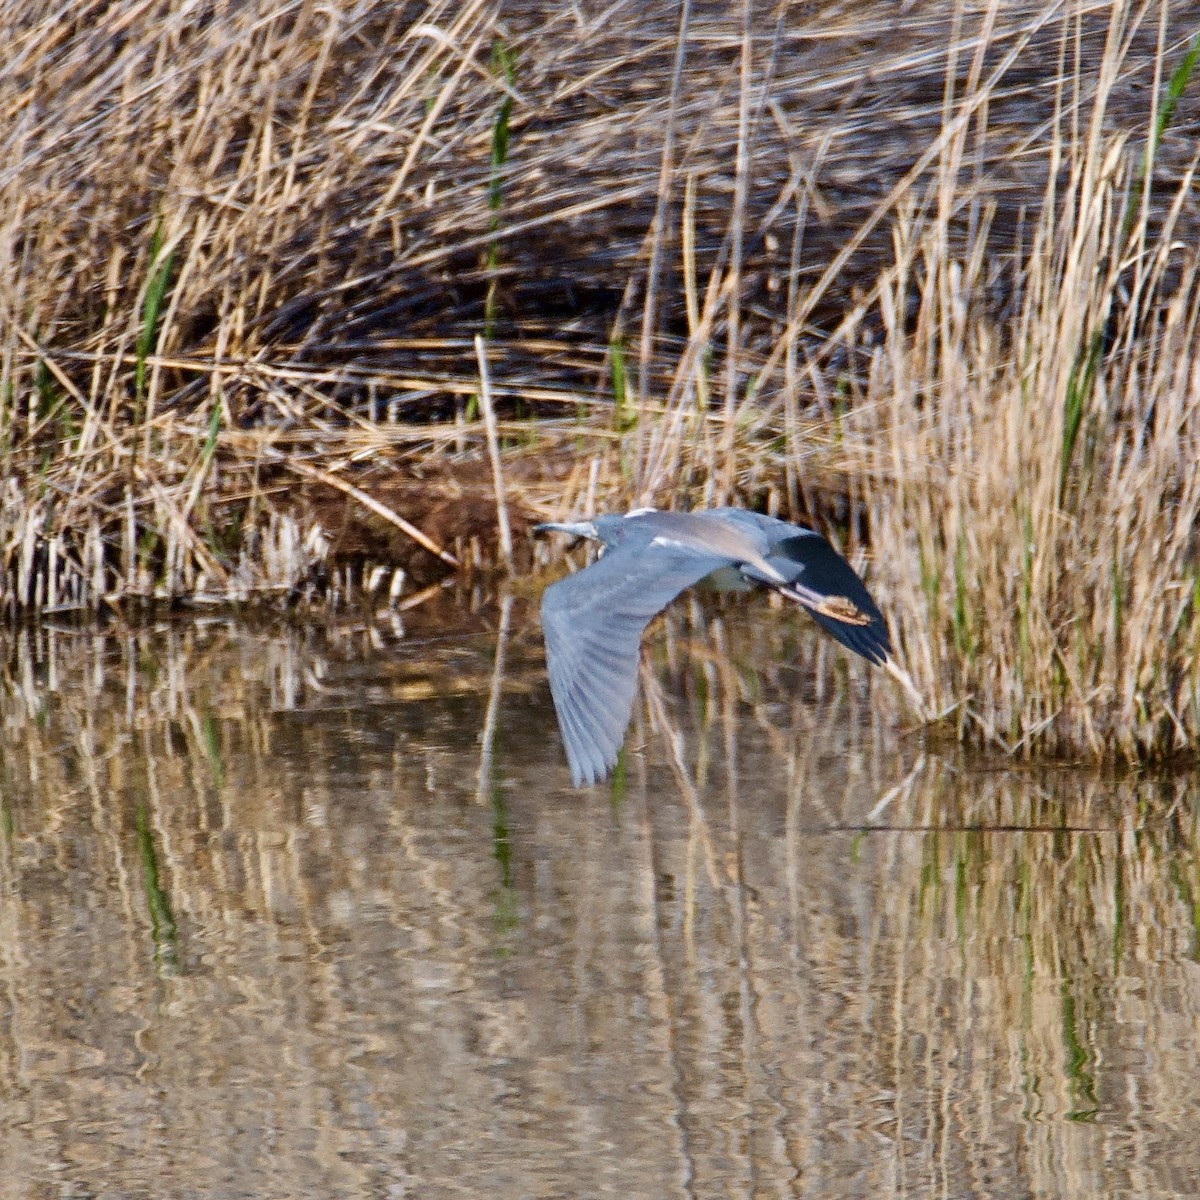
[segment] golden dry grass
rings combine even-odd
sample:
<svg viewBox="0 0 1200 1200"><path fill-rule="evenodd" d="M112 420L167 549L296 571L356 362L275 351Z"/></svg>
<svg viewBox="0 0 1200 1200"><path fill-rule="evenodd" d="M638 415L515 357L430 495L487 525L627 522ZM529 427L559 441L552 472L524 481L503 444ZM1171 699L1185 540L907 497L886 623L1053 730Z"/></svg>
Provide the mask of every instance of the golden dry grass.
<svg viewBox="0 0 1200 1200"><path fill-rule="evenodd" d="M130 601L322 594L347 566L377 580L377 566L480 558L502 492L515 520L637 501L697 505L731 498L833 523L869 565L927 716L949 711L961 734L1011 749L1139 758L1189 748L1198 731L1196 653L1197 278L1196 85L1182 71L1196 28L1190 3L936 3L914 6L707 5L649 12L644 4L495 4L434 0L402 6L130 0L82 6L18 0L0 18L9 52L0 91L0 607L8 614ZM485 332L490 385L482 389L474 337ZM486 397L497 419L487 460Z"/></svg>

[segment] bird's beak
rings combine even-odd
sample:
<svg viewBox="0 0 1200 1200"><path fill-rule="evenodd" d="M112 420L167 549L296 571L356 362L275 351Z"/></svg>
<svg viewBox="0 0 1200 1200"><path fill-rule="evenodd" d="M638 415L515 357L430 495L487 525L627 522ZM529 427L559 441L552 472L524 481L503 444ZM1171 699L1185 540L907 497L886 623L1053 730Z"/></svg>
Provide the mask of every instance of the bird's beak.
<svg viewBox="0 0 1200 1200"><path fill-rule="evenodd" d="M598 535L594 524L588 520L578 522L551 522L538 524L533 527L532 533L562 532L570 535L576 539L583 539L596 540Z"/></svg>

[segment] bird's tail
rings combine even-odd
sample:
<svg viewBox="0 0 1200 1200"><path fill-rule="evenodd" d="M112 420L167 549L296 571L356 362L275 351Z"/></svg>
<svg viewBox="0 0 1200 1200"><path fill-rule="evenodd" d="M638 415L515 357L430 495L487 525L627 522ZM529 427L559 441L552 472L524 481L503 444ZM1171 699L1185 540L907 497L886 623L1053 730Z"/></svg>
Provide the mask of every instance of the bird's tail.
<svg viewBox="0 0 1200 1200"><path fill-rule="evenodd" d="M780 592L807 608L821 627L842 644L876 665L881 665L892 655L892 646L885 620L862 581L847 561L820 535L807 534L786 540L778 545L767 561L787 578L787 582L772 585Z"/></svg>

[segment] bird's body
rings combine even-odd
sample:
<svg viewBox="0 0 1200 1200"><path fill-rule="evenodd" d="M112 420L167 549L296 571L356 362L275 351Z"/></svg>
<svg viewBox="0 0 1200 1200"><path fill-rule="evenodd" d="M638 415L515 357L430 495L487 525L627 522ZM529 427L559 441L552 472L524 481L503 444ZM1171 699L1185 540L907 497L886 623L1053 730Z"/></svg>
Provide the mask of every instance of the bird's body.
<svg viewBox="0 0 1200 1200"><path fill-rule="evenodd" d="M577 787L603 780L615 763L632 713L641 635L649 621L681 592L717 571L733 569L746 586L765 585L802 604L833 637L875 664L883 663L892 652L884 617L847 561L820 534L772 517L740 509L720 508L690 513L647 510L598 516L587 522L541 524L539 531L559 531L601 542L605 551L594 564L546 588L541 607L551 690L573 780Z"/></svg>

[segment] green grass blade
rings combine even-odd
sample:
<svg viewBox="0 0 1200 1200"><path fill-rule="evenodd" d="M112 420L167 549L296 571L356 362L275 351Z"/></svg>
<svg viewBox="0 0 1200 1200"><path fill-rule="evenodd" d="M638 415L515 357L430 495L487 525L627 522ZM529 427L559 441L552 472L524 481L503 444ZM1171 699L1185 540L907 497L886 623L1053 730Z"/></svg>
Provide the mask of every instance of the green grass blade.
<svg viewBox="0 0 1200 1200"><path fill-rule="evenodd" d="M624 342L618 337L609 342L610 360L610 374L614 400L614 426L617 432L626 432L637 425L637 413L630 411L628 400L628 381Z"/></svg>
<svg viewBox="0 0 1200 1200"><path fill-rule="evenodd" d="M135 814L136 837L142 864L143 890L151 923L151 934L154 947L154 959L160 971L166 974L175 974L178 970L177 926L168 895L162 885L158 862L158 856L147 810L140 805Z"/></svg>
<svg viewBox="0 0 1200 1200"><path fill-rule="evenodd" d="M1147 173L1163 137L1172 122L1179 102L1191 78L1200 54L1200 32L1194 37L1184 56L1170 76L1165 95L1158 109L1149 141L1143 151L1135 179L1135 185L1131 190L1127 203L1122 226L1123 239L1127 238L1133 227L1139 200L1143 193Z"/></svg>
<svg viewBox="0 0 1200 1200"><path fill-rule="evenodd" d="M202 466L207 467L215 451L222 421L221 405L219 401L215 400L210 414L206 439L201 455Z"/></svg>
<svg viewBox="0 0 1200 1200"><path fill-rule="evenodd" d="M1100 362L1104 341L1102 332L1098 331L1092 336L1087 350L1073 364L1067 387L1064 409L1059 491L1060 506L1065 500L1072 462L1088 400L1091 396Z"/></svg>
<svg viewBox="0 0 1200 1200"><path fill-rule="evenodd" d="M492 71L504 81L506 88L493 120L491 143L491 167L488 186L488 205L491 212L488 231L495 236L500 226L500 212L503 202L503 179L509 151L512 104L511 88L514 75L514 56L501 40L497 40L493 45L491 59ZM494 236L489 240L486 252L486 269L492 276L489 280L484 308L484 338L489 341L494 336L498 298L498 280L494 274L500 263L500 240Z"/></svg>
<svg viewBox="0 0 1200 1200"><path fill-rule="evenodd" d="M142 304L140 328L135 349L135 389L139 404L145 392L146 367L149 356L157 347L160 316L169 286L175 253L174 249L162 254L162 224L160 219L152 235L150 251L150 274Z"/></svg>

